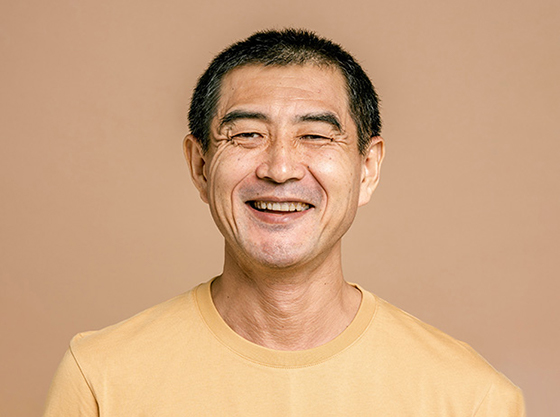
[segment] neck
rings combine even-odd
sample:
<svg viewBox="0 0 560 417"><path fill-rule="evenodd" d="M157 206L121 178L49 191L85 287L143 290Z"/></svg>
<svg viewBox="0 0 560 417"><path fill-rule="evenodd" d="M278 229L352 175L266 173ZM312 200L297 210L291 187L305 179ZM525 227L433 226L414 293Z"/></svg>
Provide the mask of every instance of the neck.
<svg viewBox="0 0 560 417"><path fill-rule="evenodd" d="M334 256L317 266L287 269L245 268L229 256L227 250L223 274L212 283L212 296L217 309L224 320L233 330L246 339L259 345L278 350L303 350L319 346L335 338L349 325L355 316L361 302L361 294L357 289L344 281L340 259L340 248Z"/></svg>

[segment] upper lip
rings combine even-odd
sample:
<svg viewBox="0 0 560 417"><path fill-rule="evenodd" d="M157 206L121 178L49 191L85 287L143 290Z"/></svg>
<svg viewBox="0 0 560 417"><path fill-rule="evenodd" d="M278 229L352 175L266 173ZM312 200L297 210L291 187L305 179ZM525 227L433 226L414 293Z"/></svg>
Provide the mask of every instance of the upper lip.
<svg viewBox="0 0 560 417"><path fill-rule="evenodd" d="M314 208L314 204L304 199L297 197L288 197L268 196L261 196L247 199L246 202L247 203L254 201L258 201L276 203L303 203L308 205Z"/></svg>

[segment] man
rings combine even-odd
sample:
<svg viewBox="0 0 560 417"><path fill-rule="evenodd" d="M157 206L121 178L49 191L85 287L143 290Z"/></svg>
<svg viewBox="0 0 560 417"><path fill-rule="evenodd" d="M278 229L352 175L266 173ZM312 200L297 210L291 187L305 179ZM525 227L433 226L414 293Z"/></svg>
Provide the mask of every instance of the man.
<svg viewBox="0 0 560 417"><path fill-rule="evenodd" d="M360 416L523 416L524 410L520 391L468 347L383 301L363 289L344 280L341 267L341 238L351 225L358 207L368 202L378 182L383 153L376 93L367 76L353 58L336 44L305 31L287 30L260 32L220 53L201 77L193 95L189 117L191 132L185 139L185 152L194 182L225 239L225 261L222 275L180 296L107 329L76 335L58 371L49 394L46 416L235 416Z"/></svg>

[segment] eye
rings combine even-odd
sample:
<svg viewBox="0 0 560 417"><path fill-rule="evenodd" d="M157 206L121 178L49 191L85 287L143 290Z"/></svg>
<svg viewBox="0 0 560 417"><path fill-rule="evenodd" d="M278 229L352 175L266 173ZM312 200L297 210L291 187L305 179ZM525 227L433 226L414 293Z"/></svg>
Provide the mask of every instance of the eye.
<svg viewBox="0 0 560 417"><path fill-rule="evenodd" d="M264 135L260 133L256 132L246 131L248 132L242 132L230 135L229 140L232 144L246 148L251 148L259 146L263 143Z"/></svg>
<svg viewBox="0 0 560 417"><path fill-rule="evenodd" d="M239 133L231 136L232 139L257 139L261 137L262 137L262 135L258 133L254 132L242 132L244 133Z"/></svg>
<svg viewBox="0 0 560 417"><path fill-rule="evenodd" d="M333 140L329 137L315 134L309 134L301 136L300 137L301 139L313 141L329 141Z"/></svg>

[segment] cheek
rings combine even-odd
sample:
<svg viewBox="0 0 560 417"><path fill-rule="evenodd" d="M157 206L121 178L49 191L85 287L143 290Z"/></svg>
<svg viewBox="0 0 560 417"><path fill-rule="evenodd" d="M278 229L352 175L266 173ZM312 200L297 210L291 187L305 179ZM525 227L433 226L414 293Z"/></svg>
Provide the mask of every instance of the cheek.
<svg viewBox="0 0 560 417"><path fill-rule="evenodd" d="M328 197L335 199L334 203L341 204L351 202L347 199L352 199L358 195L361 175L359 167L359 161L354 161L346 155L338 153L334 154L327 153L318 157L317 155L310 159L312 162L309 166L309 170L321 185Z"/></svg>
<svg viewBox="0 0 560 417"><path fill-rule="evenodd" d="M209 169L210 173L209 178L210 198L214 206L217 204L222 205L227 205L231 204L232 196L236 189L244 179L254 171L254 162L255 158L240 152L236 152L236 148L228 148L216 154L213 159Z"/></svg>

